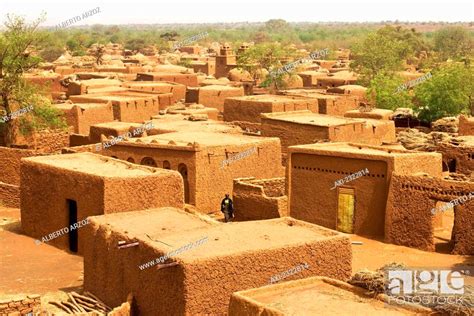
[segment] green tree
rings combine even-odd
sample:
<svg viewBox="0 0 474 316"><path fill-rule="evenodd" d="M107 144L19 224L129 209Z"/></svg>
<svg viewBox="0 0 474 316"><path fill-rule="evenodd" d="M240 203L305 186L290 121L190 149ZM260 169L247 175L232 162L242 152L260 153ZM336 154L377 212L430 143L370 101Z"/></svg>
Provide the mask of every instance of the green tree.
<svg viewBox="0 0 474 316"><path fill-rule="evenodd" d="M432 78L425 81L414 88L415 98L414 109L420 119L431 122L443 117L450 116L455 116L461 113L468 113L474 99L474 75L473 68L458 64L447 64L433 71Z"/></svg>
<svg viewBox="0 0 474 316"><path fill-rule="evenodd" d="M403 62L411 55L415 53L415 48L418 42L418 35L395 28L391 27L385 27L373 33L370 33L362 42L355 45L352 50L353 60L351 67L361 75L360 79L361 83L367 85L377 74L381 72L389 74L403 69Z"/></svg>
<svg viewBox="0 0 474 316"><path fill-rule="evenodd" d="M472 55L473 45L473 41L467 30L465 28L452 26L441 29L434 34L434 48L438 53L441 60L446 60L450 58L457 60L468 57Z"/></svg>
<svg viewBox="0 0 474 316"><path fill-rule="evenodd" d="M20 110L22 114L31 113L34 117L34 111L31 111L31 106L35 109L35 104L32 104L37 96L37 90L23 79L23 73L37 66L41 59L28 51L34 47L41 47L44 38L37 30L39 25L44 18L44 16L31 23L27 23L24 18L12 15L7 15L7 20L5 23L5 31L0 34L0 106L3 110L2 120L0 120L1 128L4 133L4 143L9 146L15 143L19 128L19 118L17 115ZM54 125L55 122L46 121L47 124Z"/></svg>
<svg viewBox="0 0 474 316"><path fill-rule="evenodd" d="M258 75L262 73L262 69L270 71L270 75L268 75L262 84L262 86L269 86L275 89L278 89L284 86L284 73L278 73L278 69L284 65L284 61L288 59L288 57L295 56L296 52L295 50L282 45L278 43L267 43L265 44L260 44L252 46L238 57L237 63L238 67L249 72L252 77L256 80Z"/></svg>
<svg viewBox="0 0 474 316"><path fill-rule="evenodd" d="M412 98L409 94L408 90L404 89L399 89L403 83L403 79L399 76L393 74L379 73L371 80L367 91L368 101L378 108L394 110L400 107L410 108L413 106L412 102Z"/></svg>

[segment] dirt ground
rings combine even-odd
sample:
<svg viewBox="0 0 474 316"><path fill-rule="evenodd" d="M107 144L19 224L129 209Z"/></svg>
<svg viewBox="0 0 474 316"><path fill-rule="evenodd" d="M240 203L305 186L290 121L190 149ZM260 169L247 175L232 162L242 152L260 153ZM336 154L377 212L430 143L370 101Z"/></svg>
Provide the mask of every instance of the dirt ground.
<svg viewBox="0 0 474 316"><path fill-rule="evenodd" d="M20 211L16 209L0 207L0 297L5 294L12 294L23 293L44 295L48 293L47 297L58 297L63 295L62 291L74 291L81 292L83 267L82 257L74 255L62 250L44 244L36 245L34 239L22 234L20 222ZM474 266L474 257L427 252L405 247L389 244L355 235L348 235L353 242L362 242L362 245L353 244L353 273L362 269L374 270L386 264L393 262L402 263L411 267L423 267L444 268L448 269L462 265ZM211 216L220 221L221 214L217 213ZM471 284L472 278L466 283Z"/></svg>

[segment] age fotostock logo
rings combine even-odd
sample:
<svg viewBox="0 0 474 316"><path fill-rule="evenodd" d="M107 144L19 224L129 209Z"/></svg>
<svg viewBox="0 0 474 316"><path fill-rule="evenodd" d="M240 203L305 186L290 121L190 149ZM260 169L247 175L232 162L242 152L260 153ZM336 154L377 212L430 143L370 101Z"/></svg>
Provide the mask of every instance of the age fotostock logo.
<svg viewBox="0 0 474 316"><path fill-rule="evenodd" d="M412 270L392 270L388 272L389 283L388 290L390 295L402 295L425 294L449 295L460 294L464 294L464 279L459 271L443 270L424 270L420 271Z"/></svg>

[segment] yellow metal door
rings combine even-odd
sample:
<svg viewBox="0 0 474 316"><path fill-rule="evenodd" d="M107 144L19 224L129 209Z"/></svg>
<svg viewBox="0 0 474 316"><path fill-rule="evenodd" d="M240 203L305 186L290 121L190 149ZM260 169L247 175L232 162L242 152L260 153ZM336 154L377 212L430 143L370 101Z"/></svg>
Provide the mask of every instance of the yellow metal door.
<svg viewBox="0 0 474 316"><path fill-rule="evenodd" d="M338 188L338 205L337 226L337 230L347 233L353 233L353 223L355 199L354 198L354 189L342 188Z"/></svg>

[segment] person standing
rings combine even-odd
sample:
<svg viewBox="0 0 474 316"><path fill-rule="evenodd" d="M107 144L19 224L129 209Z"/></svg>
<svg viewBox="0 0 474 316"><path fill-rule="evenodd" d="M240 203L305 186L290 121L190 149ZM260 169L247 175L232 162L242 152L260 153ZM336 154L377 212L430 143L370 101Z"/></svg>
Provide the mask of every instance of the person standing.
<svg viewBox="0 0 474 316"><path fill-rule="evenodd" d="M229 196L229 194L225 194L225 198L222 200L221 205L221 212L223 212L225 217L225 222L229 222L234 217L233 214L234 209L233 208L233 203Z"/></svg>

